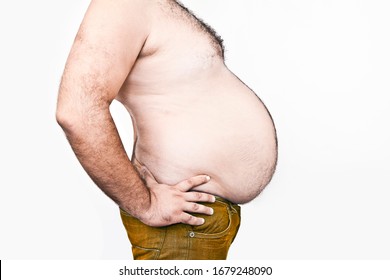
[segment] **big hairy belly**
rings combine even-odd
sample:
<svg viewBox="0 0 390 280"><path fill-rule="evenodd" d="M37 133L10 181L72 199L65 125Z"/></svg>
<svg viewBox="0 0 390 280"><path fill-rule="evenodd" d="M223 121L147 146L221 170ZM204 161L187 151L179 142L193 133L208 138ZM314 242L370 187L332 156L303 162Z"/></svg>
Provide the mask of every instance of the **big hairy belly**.
<svg viewBox="0 0 390 280"><path fill-rule="evenodd" d="M146 114L142 116L138 126L138 137L134 152L133 159L146 166L160 183L175 184L192 176L203 174L211 176L211 180L207 183L193 189L193 190L206 192L223 197L235 203L245 203L255 198L268 183L271 178L275 168L277 152L275 130L271 119L267 111L260 101L256 100L257 103L251 104L246 107L226 106L201 105L197 109L195 104L188 110L172 113L162 112Z"/></svg>

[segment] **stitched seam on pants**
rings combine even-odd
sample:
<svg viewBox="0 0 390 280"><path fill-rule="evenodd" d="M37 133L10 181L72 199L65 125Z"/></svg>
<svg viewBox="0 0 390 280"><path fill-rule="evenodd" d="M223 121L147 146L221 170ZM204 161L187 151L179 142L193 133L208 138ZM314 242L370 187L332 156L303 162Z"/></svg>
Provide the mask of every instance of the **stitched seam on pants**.
<svg viewBox="0 0 390 280"><path fill-rule="evenodd" d="M140 246L136 245L132 245L132 247L133 247L144 250L149 251L160 251L160 249L151 248L147 248Z"/></svg>
<svg viewBox="0 0 390 280"><path fill-rule="evenodd" d="M234 205L230 205L230 207L231 211L237 214L238 214L238 212L236 208L235 209Z"/></svg>
<svg viewBox="0 0 390 280"><path fill-rule="evenodd" d="M167 228L165 228L164 232L164 236L159 248L160 248L156 259L159 259L161 254L161 252L163 249L165 242L167 234Z"/></svg>
<svg viewBox="0 0 390 280"><path fill-rule="evenodd" d="M132 245L133 248L137 248L137 249L150 252L154 252L153 254L153 258L149 258L149 260L156 260L158 259L157 257L157 253L158 255L160 251L159 249L155 249L145 248L140 246L134 245Z"/></svg>
<svg viewBox="0 0 390 280"><path fill-rule="evenodd" d="M192 248L192 239L189 235L190 232L192 232L192 226L188 225L185 225L186 229L186 236L185 234L186 242L186 249L185 256L184 260L190 260L190 252Z"/></svg>

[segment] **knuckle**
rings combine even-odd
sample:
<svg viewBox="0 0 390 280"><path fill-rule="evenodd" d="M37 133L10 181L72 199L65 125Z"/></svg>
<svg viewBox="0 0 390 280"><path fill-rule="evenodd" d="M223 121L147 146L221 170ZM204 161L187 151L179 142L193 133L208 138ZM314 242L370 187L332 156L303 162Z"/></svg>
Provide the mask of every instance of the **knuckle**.
<svg viewBox="0 0 390 280"><path fill-rule="evenodd" d="M187 223L191 223L191 221L192 221L196 218L194 216L188 215L186 217L185 215L184 222Z"/></svg>
<svg viewBox="0 0 390 280"><path fill-rule="evenodd" d="M168 223L172 221L172 217L169 215L164 215L161 217L163 221Z"/></svg>
<svg viewBox="0 0 390 280"><path fill-rule="evenodd" d="M174 193L173 191L173 197L174 201L178 202L182 200L183 200L183 194L180 192L176 190L175 191Z"/></svg>
<svg viewBox="0 0 390 280"><path fill-rule="evenodd" d="M198 192L194 192L194 198L197 200L201 200L202 198L202 194Z"/></svg>
<svg viewBox="0 0 390 280"><path fill-rule="evenodd" d="M200 207L200 205L195 203L192 205L192 210L194 211L198 211Z"/></svg>
<svg viewBox="0 0 390 280"><path fill-rule="evenodd" d="M187 184L192 186L193 184L194 186L195 182L193 178L189 178L191 179L187 179L186 182Z"/></svg>

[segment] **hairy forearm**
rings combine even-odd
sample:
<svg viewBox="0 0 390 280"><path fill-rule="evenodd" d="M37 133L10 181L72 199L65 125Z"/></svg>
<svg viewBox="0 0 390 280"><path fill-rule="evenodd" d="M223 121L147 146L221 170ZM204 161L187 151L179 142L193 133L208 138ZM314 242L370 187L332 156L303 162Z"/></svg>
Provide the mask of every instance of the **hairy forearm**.
<svg viewBox="0 0 390 280"><path fill-rule="evenodd" d="M86 108L83 114L72 114L68 112L69 117L63 115L57 118L59 123L63 129L78 159L83 167L98 187L122 208L134 216L138 218L146 211L150 204L150 195L148 190L144 183L130 161L125 151L117 130L108 107Z"/></svg>

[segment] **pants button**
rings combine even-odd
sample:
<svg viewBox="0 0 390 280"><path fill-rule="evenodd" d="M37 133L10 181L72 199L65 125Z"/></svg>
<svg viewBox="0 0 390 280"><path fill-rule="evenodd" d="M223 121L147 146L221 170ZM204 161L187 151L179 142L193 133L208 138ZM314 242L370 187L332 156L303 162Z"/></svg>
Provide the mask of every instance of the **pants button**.
<svg viewBox="0 0 390 280"><path fill-rule="evenodd" d="M191 231L190 233L189 231L189 237L193 238L194 236L195 238L195 233Z"/></svg>

